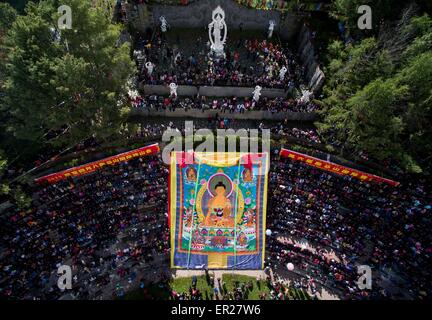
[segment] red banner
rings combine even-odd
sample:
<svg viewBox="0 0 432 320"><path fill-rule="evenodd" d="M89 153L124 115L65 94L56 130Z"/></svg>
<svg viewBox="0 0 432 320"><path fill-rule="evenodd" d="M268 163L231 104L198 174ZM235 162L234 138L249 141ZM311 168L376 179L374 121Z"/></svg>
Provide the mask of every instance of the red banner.
<svg viewBox="0 0 432 320"><path fill-rule="evenodd" d="M154 154L160 151L158 143L132 150L116 155L96 161L55 173L35 179L35 182L40 184L44 182L53 183L66 179L69 177L76 177L91 173L102 168L107 165L114 165L123 162L128 161L135 158Z"/></svg>
<svg viewBox="0 0 432 320"><path fill-rule="evenodd" d="M354 169L326 161L297 152L287 149L282 148L280 152L281 156L290 158L290 159L303 162L311 166L327 171L335 173L341 175L347 175L353 177L362 181L374 181L382 183L386 183L394 186L398 186L399 182L388 179Z"/></svg>

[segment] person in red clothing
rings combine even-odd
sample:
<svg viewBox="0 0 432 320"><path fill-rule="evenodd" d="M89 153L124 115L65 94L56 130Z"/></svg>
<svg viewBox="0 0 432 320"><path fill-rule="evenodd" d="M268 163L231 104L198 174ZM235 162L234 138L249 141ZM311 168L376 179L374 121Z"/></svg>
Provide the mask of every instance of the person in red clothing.
<svg viewBox="0 0 432 320"><path fill-rule="evenodd" d="M165 109L169 108L169 107L171 103L171 99L166 97L165 99L164 97L164 107Z"/></svg>
<svg viewBox="0 0 432 320"><path fill-rule="evenodd" d="M258 44L258 39L255 39L252 44L252 48L255 50L258 49L259 43Z"/></svg>
<svg viewBox="0 0 432 320"><path fill-rule="evenodd" d="M239 52L237 51L235 51L234 54L234 60L237 64L239 62L240 56Z"/></svg>

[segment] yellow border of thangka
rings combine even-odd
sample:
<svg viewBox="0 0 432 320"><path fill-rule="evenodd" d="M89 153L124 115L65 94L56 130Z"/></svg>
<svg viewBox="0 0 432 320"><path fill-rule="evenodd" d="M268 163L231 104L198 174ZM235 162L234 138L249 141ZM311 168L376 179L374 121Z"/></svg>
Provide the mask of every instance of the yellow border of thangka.
<svg viewBox="0 0 432 320"><path fill-rule="evenodd" d="M176 152L171 152L170 175L169 180L170 186L170 204L169 202L170 210L170 246L171 244L170 253L170 264L171 268L181 268L174 265L175 242L176 222L176 209L177 201L176 178L177 174L176 169L177 169L176 164L176 159L177 155Z"/></svg>
<svg viewBox="0 0 432 320"><path fill-rule="evenodd" d="M262 251L262 269L264 269L265 256L266 238L266 225L267 203L268 181L269 168L270 162L270 158L269 153L265 152L265 164L265 172L263 196L262 213L263 220L262 223L262 231L261 229L263 242Z"/></svg>

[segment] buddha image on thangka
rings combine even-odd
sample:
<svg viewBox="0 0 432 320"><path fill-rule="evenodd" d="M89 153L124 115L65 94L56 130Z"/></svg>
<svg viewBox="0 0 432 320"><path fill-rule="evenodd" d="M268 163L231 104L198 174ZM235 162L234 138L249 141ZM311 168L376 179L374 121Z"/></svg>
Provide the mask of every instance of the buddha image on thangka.
<svg viewBox="0 0 432 320"><path fill-rule="evenodd" d="M260 268L263 255L264 238L265 186L267 176L261 172L263 168L262 163L243 165L239 161L215 164L209 161L194 160L193 164L172 166L171 173L175 172L176 179L171 182L172 189L176 191L170 195L175 201L170 210L175 221L171 222L172 234L172 255L173 266L180 267L191 267L204 264L226 268L239 265L238 268Z"/></svg>
<svg viewBox="0 0 432 320"><path fill-rule="evenodd" d="M245 168L242 172L242 178L244 183L252 183L254 178L252 171L250 168Z"/></svg>
<svg viewBox="0 0 432 320"><path fill-rule="evenodd" d="M196 176L196 170L193 166L189 166L186 171L186 178L188 182L196 182L197 177Z"/></svg>

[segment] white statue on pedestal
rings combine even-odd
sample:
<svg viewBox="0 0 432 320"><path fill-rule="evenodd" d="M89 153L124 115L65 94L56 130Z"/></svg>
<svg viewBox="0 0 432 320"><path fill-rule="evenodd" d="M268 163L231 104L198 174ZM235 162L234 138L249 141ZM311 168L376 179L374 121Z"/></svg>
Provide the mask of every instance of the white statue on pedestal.
<svg viewBox="0 0 432 320"><path fill-rule="evenodd" d="M148 75L151 76L152 73L154 68L154 64L152 62L148 61L149 62L146 62L145 66L147 70Z"/></svg>
<svg viewBox="0 0 432 320"><path fill-rule="evenodd" d="M159 21L160 19L161 24L160 27L162 32L166 32L167 30L167 26L168 26L166 18L164 16L160 16Z"/></svg>
<svg viewBox="0 0 432 320"><path fill-rule="evenodd" d="M225 15L224 10L220 6L216 6L218 7L212 12L212 22L208 25L209 33L209 37L211 45L211 52L215 54L217 58L218 57L225 57L224 49L224 45L226 41L227 33L227 26L224 19Z"/></svg>
<svg viewBox="0 0 432 320"><path fill-rule="evenodd" d="M261 94L262 87L260 86L256 86L254 91L252 92L253 94L253 100L256 102L258 102Z"/></svg>
<svg viewBox="0 0 432 320"><path fill-rule="evenodd" d="M284 81L285 75L288 70L284 65L280 70L279 75L280 81Z"/></svg>
<svg viewBox="0 0 432 320"><path fill-rule="evenodd" d="M305 91L305 89L301 89L302 93L302 95L299 100L302 103L308 103L310 100L311 95L312 97L312 92L306 89Z"/></svg>
<svg viewBox="0 0 432 320"><path fill-rule="evenodd" d="M170 83L169 87L170 91L170 97L178 98L177 97L177 91L178 85L177 85L174 83Z"/></svg>
<svg viewBox="0 0 432 320"><path fill-rule="evenodd" d="M275 21L274 20L270 20L269 23L268 34L268 38L271 38L272 37L275 25Z"/></svg>

